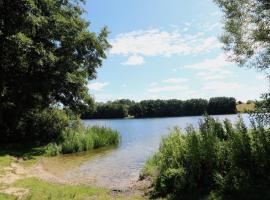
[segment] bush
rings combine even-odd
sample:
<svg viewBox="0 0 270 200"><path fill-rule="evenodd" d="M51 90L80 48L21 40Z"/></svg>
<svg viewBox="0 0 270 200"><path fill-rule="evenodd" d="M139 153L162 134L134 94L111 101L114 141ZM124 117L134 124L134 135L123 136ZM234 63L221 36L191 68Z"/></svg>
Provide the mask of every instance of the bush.
<svg viewBox="0 0 270 200"><path fill-rule="evenodd" d="M258 125L254 122L251 130L248 131L241 118L234 127L227 119L222 123L209 117L204 118L200 123L198 132L191 126L186 129L186 133L183 133L177 128L172 131L169 136L163 139L159 151L155 154L150 163L152 167L147 166L145 169L156 169L156 174L153 178L154 186L154 191L153 195L162 196L169 196L173 198L192 199L212 198L229 199L269 199L270 193L268 189L270 185L270 130Z"/></svg>
<svg viewBox="0 0 270 200"><path fill-rule="evenodd" d="M1 141L10 144L17 144L15 145L23 144L24 146L29 145L33 146L46 144L50 142L54 142L60 139L63 130L69 126L69 121L70 119L66 113L62 110L54 108L48 108L50 109L45 109L41 111L37 110L32 110L24 114L20 120L17 127L15 127L13 131L8 133L3 137Z"/></svg>
<svg viewBox="0 0 270 200"><path fill-rule="evenodd" d="M55 156L60 154L62 150L61 146L56 144L57 143L49 143L45 148L45 155L50 156Z"/></svg>

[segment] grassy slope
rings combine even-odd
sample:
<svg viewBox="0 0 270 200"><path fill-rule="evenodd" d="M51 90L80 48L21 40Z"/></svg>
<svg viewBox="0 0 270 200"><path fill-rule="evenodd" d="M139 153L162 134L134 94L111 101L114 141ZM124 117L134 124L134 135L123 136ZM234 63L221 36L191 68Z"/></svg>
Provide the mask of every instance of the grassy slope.
<svg viewBox="0 0 270 200"><path fill-rule="evenodd" d="M249 111L254 111L255 107L255 104L254 103L248 104L244 103L242 104L238 104L237 107L237 111L241 113L243 113Z"/></svg>

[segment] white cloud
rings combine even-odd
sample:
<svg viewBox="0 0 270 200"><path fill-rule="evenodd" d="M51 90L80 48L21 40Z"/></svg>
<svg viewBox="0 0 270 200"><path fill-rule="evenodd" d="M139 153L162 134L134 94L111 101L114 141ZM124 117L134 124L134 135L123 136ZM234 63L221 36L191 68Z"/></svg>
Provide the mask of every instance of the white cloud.
<svg viewBox="0 0 270 200"><path fill-rule="evenodd" d="M193 69L202 70L206 70L204 69L211 71L218 71L225 66L229 65L230 63L229 61L228 63L226 56L224 54L220 54L219 56L213 59L207 59L199 63L192 64L190 65L184 66L184 68Z"/></svg>
<svg viewBox="0 0 270 200"><path fill-rule="evenodd" d="M206 31L213 31L215 29L220 29L221 27L221 23L212 23L208 22L204 24L203 23L202 28Z"/></svg>
<svg viewBox="0 0 270 200"><path fill-rule="evenodd" d="M185 91L189 89L189 86L186 84L183 85L183 83L185 83L189 80L185 78L177 77L179 78L171 78L164 80L163 80L159 83L157 82L153 82L149 84L150 88L148 90L149 93L153 93L168 92L177 91L182 90L180 91Z"/></svg>
<svg viewBox="0 0 270 200"><path fill-rule="evenodd" d="M109 82L96 82L94 83L89 83L87 86L89 90L102 91L104 88L105 87L109 85Z"/></svg>
<svg viewBox="0 0 270 200"><path fill-rule="evenodd" d="M232 76L232 72L229 70L224 68L229 66L231 64L228 60L227 62L227 58L224 54L220 54L215 58L211 59L207 59L201 62L185 66L183 67L189 69L197 70L201 71L196 74L196 75L202 79L205 80L219 80L226 79Z"/></svg>
<svg viewBox="0 0 270 200"><path fill-rule="evenodd" d="M216 91L224 92L225 91L233 91L233 90L242 88L242 87L239 83L231 82L215 81L211 81L213 82L208 82L204 85L203 90Z"/></svg>
<svg viewBox="0 0 270 200"><path fill-rule="evenodd" d="M132 55L134 56L130 56L126 62L122 63L124 65L141 65L145 63L144 58L142 56Z"/></svg>
<svg viewBox="0 0 270 200"><path fill-rule="evenodd" d="M158 29L150 29L144 30L136 31L125 33L120 34L110 41L113 47L110 51L110 54L115 55L125 55L156 56L186 55L195 54L205 52L220 47L220 43L218 41L216 37L202 37L201 32L195 35L181 34L178 30L170 32L165 31Z"/></svg>
<svg viewBox="0 0 270 200"><path fill-rule="evenodd" d="M218 71L214 71L204 72L200 72L196 74L196 75L205 80L220 80L225 79L231 76L231 74L233 73L228 70L220 70Z"/></svg>
<svg viewBox="0 0 270 200"><path fill-rule="evenodd" d="M165 86L155 87L150 87L152 88L148 89L148 92L153 93L166 92L179 91L183 90L187 90L190 88L186 85L173 85L169 86Z"/></svg>
<svg viewBox="0 0 270 200"><path fill-rule="evenodd" d="M188 79L184 78L169 78L171 79L162 80L163 83L180 83L187 82Z"/></svg>

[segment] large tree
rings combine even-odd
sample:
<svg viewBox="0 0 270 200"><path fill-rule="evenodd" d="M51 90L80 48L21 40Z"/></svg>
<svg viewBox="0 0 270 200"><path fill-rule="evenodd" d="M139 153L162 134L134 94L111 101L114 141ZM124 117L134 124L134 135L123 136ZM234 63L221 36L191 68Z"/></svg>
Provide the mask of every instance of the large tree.
<svg viewBox="0 0 270 200"><path fill-rule="evenodd" d="M214 0L221 8L224 13L224 33L221 38L221 40L224 44L224 48L232 60L236 62L241 66L246 66L258 69L260 71L264 72L268 78L270 83L270 0ZM259 123L263 123L270 126L270 91L267 93L262 95L263 102L257 105L257 112L254 116L258 119Z"/></svg>
<svg viewBox="0 0 270 200"><path fill-rule="evenodd" d="M81 7L82 1L78 0L0 0L0 66L0 128L2 135L14 133L21 119L25 114L34 110L42 110L60 103L65 107L75 109L81 105L88 96L87 83L87 79L95 78L96 74L96 68L102 65L102 61L106 56L105 52L110 46L107 40L108 30L104 27L98 35L89 31L89 23L81 17L84 11Z"/></svg>
<svg viewBox="0 0 270 200"><path fill-rule="evenodd" d="M269 74L270 60L270 0L215 0L221 8L224 13L224 33L221 39L224 44L224 48L229 54L232 60L236 61L239 64L257 68Z"/></svg>

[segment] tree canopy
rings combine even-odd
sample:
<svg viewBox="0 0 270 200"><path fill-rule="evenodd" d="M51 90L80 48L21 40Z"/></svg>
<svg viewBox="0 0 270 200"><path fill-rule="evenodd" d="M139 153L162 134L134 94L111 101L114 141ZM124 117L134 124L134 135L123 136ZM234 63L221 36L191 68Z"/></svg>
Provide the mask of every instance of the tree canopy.
<svg viewBox="0 0 270 200"><path fill-rule="evenodd" d="M81 117L84 118L122 118L126 117L131 116L138 118L153 117L163 117L186 116L195 116L202 115L206 113L211 114L232 114L236 113L236 100L231 97L217 97L213 98L210 98L210 100L200 99L178 100L179 99L163 100L144 100L139 102L135 102L131 100L125 99L117 100L112 102L102 103L96 103L94 110L92 105L88 109L83 110Z"/></svg>
<svg viewBox="0 0 270 200"><path fill-rule="evenodd" d="M259 69L265 71L269 76L270 56L270 4L269 0L214 0L221 8L224 13L224 33L221 39L224 44L224 49L228 52L232 59L241 65L245 65Z"/></svg>
<svg viewBox="0 0 270 200"><path fill-rule="evenodd" d="M267 75L269 83L270 81L270 0L214 0L221 8L224 13L224 32L221 40L224 44L224 48L232 60L236 62L241 66L246 66L251 67L263 72ZM263 104L257 103L256 117L260 123L264 123L265 125L269 125L270 112L270 108L269 104L270 100L270 87L267 94L263 94L262 97L265 103Z"/></svg>
<svg viewBox="0 0 270 200"><path fill-rule="evenodd" d="M2 134L6 135L15 134L20 122L25 115L30 113L34 110L40 111L58 104L74 110L83 105L88 97L87 80L95 78L96 74L96 68L101 66L103 60L106 56L105 52L110 46L107 40L108 31L106 27L101 30L99 34L89 31L89 23L81 17L84 11L79 5L83 2L79 0L5 0L0 2L0 46L1 50L0 65L0 129Z"/></svg>

